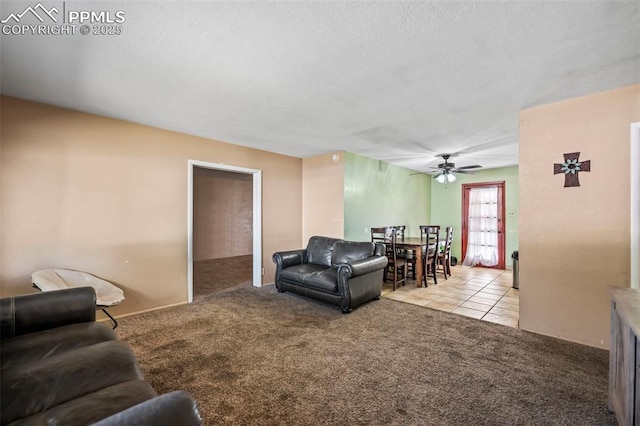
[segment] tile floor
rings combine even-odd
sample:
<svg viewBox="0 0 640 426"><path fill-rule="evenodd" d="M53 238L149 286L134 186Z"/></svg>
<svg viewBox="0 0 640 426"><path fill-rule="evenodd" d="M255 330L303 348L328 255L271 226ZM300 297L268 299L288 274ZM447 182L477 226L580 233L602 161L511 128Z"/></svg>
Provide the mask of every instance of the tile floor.
<svg viewBox="0 0 640 426"><path fill-rule="evenodd" d="M519 295L517 289L512 288L513 276L512 270L498 270L485 268L469 267L457 265L451 269L452 276L445 280L443 274L438 274L438 285L434 284L432 279L428 279L428 287L418 288L415 280L408 280L407 285L399 287L393 292L391 284L384 284L382 296L391 299L466 316L482 320L501 324L517 328L519 321Z"/></svg>

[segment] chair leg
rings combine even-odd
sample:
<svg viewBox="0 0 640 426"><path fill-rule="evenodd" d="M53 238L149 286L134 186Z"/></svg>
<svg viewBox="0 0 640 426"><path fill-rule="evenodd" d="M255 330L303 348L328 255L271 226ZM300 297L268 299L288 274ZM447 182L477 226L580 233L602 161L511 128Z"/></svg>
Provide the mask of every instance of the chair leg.
<svg viewBox="0 0 640 426"><path fill-rule="evenodd" d="M433 273L434 283L437 284L437 274L436 269L437 265L436 260L437 262L437 258L434 258L433 262L432 263L432 269Z"/></svg>
<svg viewBox="0 0 640 426"><path fill-rule="evenodd" d="M436 273L436 265L435 261L431 261L427 263L425 258L425 262L423 264L423 274L424 284L426 288L428 285L428 279L431 275L434 279L434 284L437 284Z"/></svg>
<svg viewBox="0 0 640 426"><path fill-rule="evenodd" d="M406 285L408 272L408 267L406 261L403 265L403 275L402 284L403 286Z"/></svg>
<svg viewBox="0 0 640 426"><path fill-rule="evenodd" d="M446 280L448 280L447 269L446 265L446 261L443 257L442 262L442 264L443 274Z"/></svg>
<svg viewBox="0 0 640 426"><path fill-rule="evenodd" d="M396 290L397 278L397 266L394 265L393 268L393 277L392 290L394 291Z"/></svg>
<svg viewBox="0 0 640 426"><path fill-rule="evenodd" d="M409 275L409 270L407 269L407 265L405 262L404 267L404 283L407 284L407 280L409 279L408 273Z"/></svg>
<svg viewBox="0 0 640 426"><path fill-rule="evenodd" d="M413 259L411 263L411 265L412 279L416 280L416 263L417 263L416 259Z"/></svg>
<svg viewBox="0 0 640 426"><path fill-rule="evenodd" d="M428 287L428 281L430 270L430 265L425 263L424 267L423 268L423 273L424 283L425 287Z"/></svg>

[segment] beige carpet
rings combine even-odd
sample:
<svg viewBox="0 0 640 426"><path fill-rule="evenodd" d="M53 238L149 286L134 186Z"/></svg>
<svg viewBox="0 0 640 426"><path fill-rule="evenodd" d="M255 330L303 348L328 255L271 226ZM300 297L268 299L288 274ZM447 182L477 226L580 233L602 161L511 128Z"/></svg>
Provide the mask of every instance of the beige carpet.
<svg viewBox="0 0 640 426"><path fill-rule="evenodd" d="M123 318L117 331L134 349L146 378L161 393L181 388L190 391L195 397L208 425L389 425L614 425L616 419L607 409L608 352L469 318L385 299L367 303L345 316L338 308L288 293L277 293L273 286L259 288L245 287L201 298L193 304Z"/></svg>

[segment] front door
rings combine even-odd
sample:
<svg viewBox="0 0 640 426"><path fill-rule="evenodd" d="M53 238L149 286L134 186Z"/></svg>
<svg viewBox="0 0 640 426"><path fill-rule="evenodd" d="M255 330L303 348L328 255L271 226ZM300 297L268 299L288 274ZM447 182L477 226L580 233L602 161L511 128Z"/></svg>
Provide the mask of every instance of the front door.
<svg viewBox="0 0 640 426"><path fill-rule="evenodd" d="M462 184L462 251L463 265L472 266L481 266L499 269L505 269L505 238L504 181L500 182L492 182L468 184Z"/></svg>

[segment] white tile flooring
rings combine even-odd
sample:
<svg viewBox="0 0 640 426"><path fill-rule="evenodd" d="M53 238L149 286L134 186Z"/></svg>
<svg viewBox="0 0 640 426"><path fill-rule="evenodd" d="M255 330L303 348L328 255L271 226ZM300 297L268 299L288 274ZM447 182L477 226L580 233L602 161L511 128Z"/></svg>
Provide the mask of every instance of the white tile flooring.
<svg viewBox="0 0 640 426"><path fill-rule="evenodd" d="M416 280L409 280L405 286L400 286L393 292L391 284L384 284L382 296L391 299L466 316L482 320L501 324L517 328L519 323L519 295L517 289L512 288L513 276L512 270L501 270L477 267L469 267L457 265L451 268L452 275L446 281L442 274L438 274L438 284L434 284L432 278L427 281L428 287L416 287Z"/></svg>

